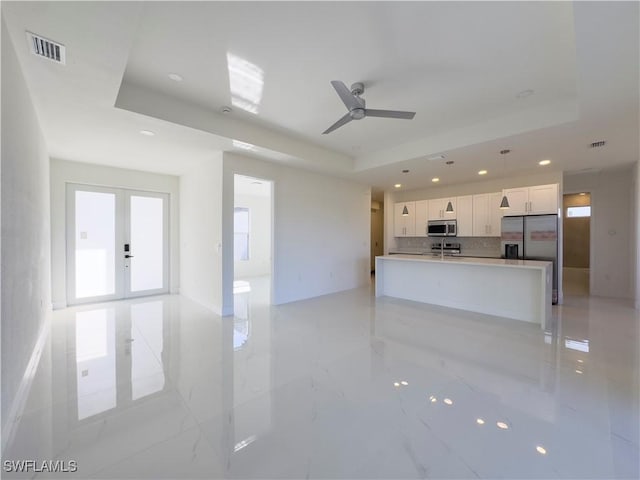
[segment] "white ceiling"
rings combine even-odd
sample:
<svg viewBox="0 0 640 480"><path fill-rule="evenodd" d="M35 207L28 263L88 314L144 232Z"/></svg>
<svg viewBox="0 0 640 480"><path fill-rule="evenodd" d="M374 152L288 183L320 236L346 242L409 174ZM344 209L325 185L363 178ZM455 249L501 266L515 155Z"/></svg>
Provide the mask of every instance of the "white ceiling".
<svg viewBox="0 0 640 480"><path fill-rule="evenodd" d="M439 176L442 184L476 181L479 168L490 170L488 177L505 174L498 150L510 147L508 174L536 172L538 160L550 157L553 169L568 171L615 166L638 160L638 2L259 2L2 2L2 11L40 117L50 151L54 157L176 174L222 150L236 151L271 160L349 177L385 191L399 181L405 190L426 186L432 176ZM412 110L417 112L413 121L372 118L352 122L327 136L320 133L346 112L329 81L364 82L368 108ZM246 61L252 77L262 77L263 84L249 82L243 92L254 99L256 114L233 105L239 89L230 84L229 55ZM29 54L24 30L35 32L67 46L67 66L59 66ZM592 151L586 146L595 140L607 140L607 147ZM441 152L455 165L425 159ZM139 135L141 128L156 132L154 138ZM178 73L185 80L174 83L167 74ZM528 88L535 92L524 99L516 95ZM222 114L222 106L233 106L232 113Z"/></svg>

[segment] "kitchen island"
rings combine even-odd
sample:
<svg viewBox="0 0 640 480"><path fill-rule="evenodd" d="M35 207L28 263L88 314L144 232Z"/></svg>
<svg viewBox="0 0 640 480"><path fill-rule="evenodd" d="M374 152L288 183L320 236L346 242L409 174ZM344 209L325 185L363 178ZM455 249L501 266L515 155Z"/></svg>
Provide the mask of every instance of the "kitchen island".
<svg viewBox="0 0 640 480"><path fill-rule="evenodd" d="M387 296L476 312L539 324L544 330L550 325L552 301L552 262L542 261L460 257L440 257L396 254L376 257L376 296Z"/></svg>

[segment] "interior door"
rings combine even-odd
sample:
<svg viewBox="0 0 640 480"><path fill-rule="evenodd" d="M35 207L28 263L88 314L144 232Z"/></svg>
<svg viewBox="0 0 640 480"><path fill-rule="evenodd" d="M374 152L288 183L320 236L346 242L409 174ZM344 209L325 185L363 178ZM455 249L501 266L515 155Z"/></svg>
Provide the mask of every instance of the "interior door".
<svg viewBox="0 0 640 480"><path fill-rule="evenodd" d="M168 234L169 230L168 203L168 194L135 191L114 188L69 184L67 190L67 304L89 303L168 292Z"/></svg>

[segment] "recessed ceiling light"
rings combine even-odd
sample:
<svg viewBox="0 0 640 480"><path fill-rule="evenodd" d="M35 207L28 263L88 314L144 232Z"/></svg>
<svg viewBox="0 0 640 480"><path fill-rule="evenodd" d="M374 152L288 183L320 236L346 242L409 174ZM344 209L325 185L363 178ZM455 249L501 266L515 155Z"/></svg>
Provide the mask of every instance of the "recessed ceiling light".
<svg viewBox="0 0 640 480"><path fill-rule="evenodd" d="M453 403L453 401L451 399L447 398L446 397L443 401L444 403L448 405L452 405Z"/></svg>
<svg viewBox="0 0 640 480"><path fill-rule="evenodd" d="M518 98L525 98L533 94L534 92L535 91L531 89L527 89L520 92L515 96Z"/></svg>
<svg viewBox="0 0 640 480"><path fill-rule="evenodd" d="M543 160L539 162L539 165L544 166L549 165L551 162L551 160Z"/></svg>
<svg viewBox="0 0 640 480"><path fill-rule="evenodd" d="M140 130L140 132L139 133L146 136L153 136L156 134L152 131L148 130Z"/></svg>
<svg viewBox="0 0 640 480"><path fill-rule="evenodd" d="M428 157L427 156L427 160L441 160L445 158L445 155L441 154L437 154L439 155L435 155Z"/></svg>
<svg viewBox="0 0 640 480"><path fill-rule="evenodd" d="M496 425L501 429L507 429L509 428L507 424L503 422L497 422Z"/></svg>
<svg viewBox="0 0 640 480"><path fill-rule="evenodd" d="M536 451L541 454L544 455L547 453L546 449L544 447L540 446L536 446Z"/></svg>
<svg viewBox="0 0 640 480"><path fill-rule="evenodd" d="M181 75L174 73L169 73L168 76L168 78L176 82L180 82L183 81L183 77Z"/></svg>
<svg viewBox="0 0 640 480"><path fill-rule="evenodd" d="M486 422L481 418L477 418L476 421L477 424L482 425Z"/></svg>
<svg viewBox="0 0 640 480"><path fill-rule="evenodd" d="M480 170L479 172L478 170L478 175L485 175L489 172L486 170Z"/></svg>
<svg viewBox="0 0 640 480"><path fill-rule="evenodd" d="M395 184L394 187L397 188L401 188L402 185L398 183L399 184Z"/></svg>
<svg viewBox="0 0 640 480"><path fill-rule="evenodd" d="M441 180L437 177L433 177L435 178L432 178L432 182L436 183L440 181Z"/></svg>

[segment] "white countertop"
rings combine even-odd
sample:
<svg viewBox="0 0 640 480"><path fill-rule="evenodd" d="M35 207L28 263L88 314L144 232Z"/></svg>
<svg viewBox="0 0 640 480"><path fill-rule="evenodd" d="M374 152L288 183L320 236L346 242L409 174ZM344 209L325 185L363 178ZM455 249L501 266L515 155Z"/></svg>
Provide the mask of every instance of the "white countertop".
<svg viewBox="0 0 640 480"><path fill-rule="evenodd" d="M424 255L406 254L392 254L394 255L379 256L375 258L385 260L390 260L431 263L444 263L489 266L504 267L527 268L544 269L553 263L549 261L525 260L511 259L472 257L446 256L442 258L439 256Z"/></svg>

